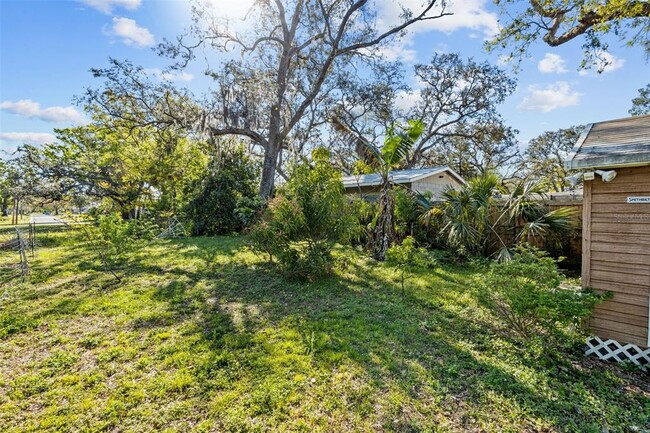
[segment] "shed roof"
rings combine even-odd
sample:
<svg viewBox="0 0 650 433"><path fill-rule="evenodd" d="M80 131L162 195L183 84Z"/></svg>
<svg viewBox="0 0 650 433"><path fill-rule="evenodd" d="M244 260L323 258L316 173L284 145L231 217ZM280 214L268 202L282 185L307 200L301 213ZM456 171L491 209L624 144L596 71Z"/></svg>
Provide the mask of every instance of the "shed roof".
<svg viewBox="0 0 650 433"><path fill-rule="evenodd" d="M465 183L461 176L457 174L454 170L447 166L438 166L427 168L391 171L389 174L390 178L393 182L398 184L411 183L442 172L447 172L461 183ZM344 176L342 180L345 188L361 187L368 186L377 186L381 184L381 175L376 173L353 176Z"/></svg>
<svg viewBox="0 0 650 433"><path fill-rule="evenodd" d="M625 166L634 166L650 164L650 114L594 123L587 126L574 146L565 163L566 169L584 169L611 168Z"/></svg>

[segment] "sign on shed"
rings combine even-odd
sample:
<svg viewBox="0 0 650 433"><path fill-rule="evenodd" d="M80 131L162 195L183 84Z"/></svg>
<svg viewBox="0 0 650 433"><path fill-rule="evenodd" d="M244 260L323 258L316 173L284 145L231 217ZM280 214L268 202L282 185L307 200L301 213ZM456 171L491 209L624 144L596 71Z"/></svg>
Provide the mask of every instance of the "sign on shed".
<svg viewBox="0 0 650 433"><path fill-rule="evenodd" d="M645 203L650 204L650 196L639 196L635 197L627 197L627 203L635 203L633 204Z"/></svg>

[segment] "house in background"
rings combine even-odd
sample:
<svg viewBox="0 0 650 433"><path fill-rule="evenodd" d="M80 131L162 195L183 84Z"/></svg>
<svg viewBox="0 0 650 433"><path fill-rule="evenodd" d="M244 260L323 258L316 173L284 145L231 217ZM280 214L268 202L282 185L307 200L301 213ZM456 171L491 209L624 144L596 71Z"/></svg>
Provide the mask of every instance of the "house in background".
<svg viewBox="0 0 650 433"><path fill-rule="evenodd" d="M583 171L582 286L613 293L613 297L597 307L589 324L594 334L587 340L588 354L594 354L604 359L625 360L642 365L650 365L650 137L650 116L638 116L588 125L574 147L565 164L567 169Z"/></svg>
<svg viewBox="0 0 650 433"><path fill-rule="evenodd" d="M465 181L453 170L447 166L440 166L436 167L393 171L390 172L390 180L396 184L405 186L416 192L423 193L430 192L434 198L438 197L443 190L448 187L458 189L464 185ZM378 173L371 174L344 176L343 181L346 194L360 194L362 198L369 200L374 200L380 193L381 177Z"/></svg>

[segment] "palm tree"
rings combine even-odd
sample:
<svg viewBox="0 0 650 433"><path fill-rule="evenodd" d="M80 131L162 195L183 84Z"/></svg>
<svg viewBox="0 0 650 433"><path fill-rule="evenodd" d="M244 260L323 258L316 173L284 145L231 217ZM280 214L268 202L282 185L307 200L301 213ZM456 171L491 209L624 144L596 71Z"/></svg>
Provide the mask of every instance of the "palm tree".
<svg viewBox="0 0 650 433"><path fill-rule="evenodd" d="M448 243L466 255L482 254L487 255L489 250L496 246L497 250L496 256L498 260L508 260L512 257L514 245L546 237L549 233L567 233L575 227L575 214L573 209L562 208L549 212L544 202L545 195L539 183L523 181L515 186L507 199L501 200L497 197L503 190L496 175L489 173L480 177L472 179L460 191L448 187L441 195L442 204L419 199L424 208L423 219L426 224L434 218L442 219L443 226L442 230L446 235ZM512 243L506 242L499 227L509 227L512 231Z"/></svg>
<svg viewBox="0 0 650 433"><path fill-rule="evenodd" d="M393 190L394 184L390 176L390 171L400 167L406 156L423 132L423 125L421 121L409 120L407 126L392 126L387 130L383 146L379 148L368 142L362 140L361 144L365 158L365 163L371 171L380 175L381 179L377 214L369 228L369 245L374 259L384 261L386 252L395 239L395 223L394 219L395 199Z"/></svg>

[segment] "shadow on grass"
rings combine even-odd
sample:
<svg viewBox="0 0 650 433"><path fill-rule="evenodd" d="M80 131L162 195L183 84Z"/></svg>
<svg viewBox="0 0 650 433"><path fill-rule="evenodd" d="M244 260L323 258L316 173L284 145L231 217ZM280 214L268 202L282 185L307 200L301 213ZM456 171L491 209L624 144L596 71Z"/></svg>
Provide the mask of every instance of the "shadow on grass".
<svg viewBox="0 0 650 433"><path fill-rule="evenodd" d="M392 431L429 431L436 427L436 417L445 412L450 429L486 431L499 428L499 422L509 422L521 431L539 431L550 427L562 431L601 431L604 424L648 425L650 416L641 411L650 404L634 394L619 391L632 383L606 371L573 369L570 363L545 368L516 350L516 344L471 311L472 305L460 305L458 300L467 297L469 281L476 269L447 266L423 274L404 299L380 263L358 261L341 275L314 284L284 280L273 268L241 255L242 239L225 237L157 241L131 257L124 290L146 290L143 296L163 305L164 311L138 316L127 322L133 329L147 332L181 323L191 324L183 338L189 339L196 354L196 367L189 371L197 385L193 396L210 405L217 391L238 390L220 411L239 410L243 419L289 417L296 405L312 405L311 412L347 411L362 419L373 415L383 394L395 393L382 402L391 406L382 411L382 429ZM80 279L76 285L92 288L75 294L75 298L54 299L42 310L41 320L71 315L100 291L95 283L107 280L96 273ZM41 282L72 269L100 271L95 262L88 263L88 252L67 249L64 255L43 265ZM64 282L39 292L44 301L69 287ZM310 375L325 383L321 390L310 389ZM324 408L316 407L320 402L329 402Z"/></svg>
<svg viewBox="0 0 650 433"><path fill-rule="evenodd" d="M279 366L276 360L264 355L263 328L260 323L258 310L262 307L266 323L282 332L283 337L296 340L295 344L318 370L333 371L343 362L352 362L363 371L376 391L398 387L409 399L440 398L440 406L450 413L457 428L470 429L478 422L493 423L490 406L496 413L500 404L511 405L523 422L522 431L535 428L535 418L564 431L584 431L599 429L621 413L607 413L608 404L637 407L641 403L632 396L620 394L621 380L614 375L602 374L595 378L590 371L574 370L568 362L561 366L551 366L540 382L506 369L493 348L495 342L508 348L504 351L521 370L546 368L517 351L515 342L508 340L489 323L461 315L446 306L445 297L461 297L468 291L468 278L475 270L448 268L430 273L436 287L430 292L409 294L405 299L376 272L378 265L353 265L346 277L334 277L318 283L302 283L284 280L272 267L258 264L254 266L232 263L233 256L239 249L236 241L227 238L224 243L205 243L214 251L204 252L187 248L194 245L191 241L173 242L168 255L206 261L205 266L192 270L141 265L138 271L155 274L163 272L185 279L182 283L176 279L156 292L156 299L164 300L178 318L198 314L203 339L210 344L218 362L207 367L212 374L220 368L228 368L227 358L254 365L250 370L254 381L263 386L266 374L274 377L283 369L292 370L300 367ZM387 430L418 431L430 425L429 414L409 415L407 421L397 412L384 419ZM363 418L372 412L376 395L357 395L357 403L350 408ZM191 288L199 282L205 282L205 289L198 293ZM205 369L198 369L198 373L209 389L210 380L205 379ZM631 425L649 421L641 416L630 420ZM219 257L232 260L220 263Z"/></svg>

